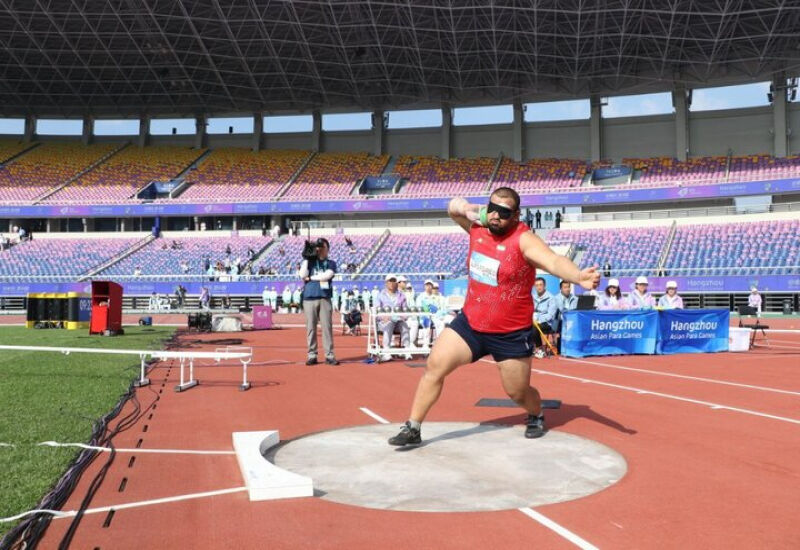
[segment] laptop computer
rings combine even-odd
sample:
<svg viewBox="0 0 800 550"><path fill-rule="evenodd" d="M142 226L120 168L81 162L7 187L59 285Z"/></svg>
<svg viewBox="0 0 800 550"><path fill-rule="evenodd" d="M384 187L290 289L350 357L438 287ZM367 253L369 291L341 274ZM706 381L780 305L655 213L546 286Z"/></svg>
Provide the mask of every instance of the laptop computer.
<svg viewBox="0 0 800 550"><path fill-rule="evenodd" d="M576 310L595 310L595 304L596 296L592 295L584 294L578 296L578 302L577 300Z"/></svg>

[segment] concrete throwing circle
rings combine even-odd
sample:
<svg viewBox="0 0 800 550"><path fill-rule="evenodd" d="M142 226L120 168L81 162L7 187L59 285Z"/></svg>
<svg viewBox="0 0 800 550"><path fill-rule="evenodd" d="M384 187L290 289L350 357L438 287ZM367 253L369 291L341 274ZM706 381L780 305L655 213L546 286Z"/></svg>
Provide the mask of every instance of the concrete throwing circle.
<svg viewBox="0 0 800 550"><path fill-rule="evenodd" d="M399 425L369 425L322 432L291 441L266 456L278 466L312 478L315 491L325 500L370 508L404 511L452 512L457 511L493 511L540 505L577 499L600 491L617 482L627 471L626 461L619 453L595 441L557 431L550 431L540 439L528 440L523 437L523 427L489 424L428 422L423 425L423 446L399 449L387 444L387 439L397 433Z"/></svg>

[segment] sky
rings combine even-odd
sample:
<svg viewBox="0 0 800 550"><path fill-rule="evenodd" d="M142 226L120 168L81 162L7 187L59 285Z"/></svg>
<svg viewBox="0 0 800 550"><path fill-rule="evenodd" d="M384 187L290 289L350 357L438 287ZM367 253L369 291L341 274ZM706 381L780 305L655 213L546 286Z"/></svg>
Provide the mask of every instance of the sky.
<svg viewBox="0 0 800 550"><path fill-rule="evenodd" d="M769 82L693 90L690 109L694 112L770 105L767 98ZM604 118L666 114L673 113L671 93L648 94L605 98L602 114ZM529 122L588 119L590 115L589 99L525 104L524 120ZM512 105L454 108L452 125L510 124L513 120ZM406 111L388 111L388 129L438 127L442 125L442 112L437 109ZM372 114L368 112L350 113L322 114L322 131L341 131L370 129L372 125ZM312 128L312 115L265 116L264 133L310 132ZM37 135L82 135L82 120L39 119L37 123ZM209 118L207 132L211 134L226 134L232 125L233 133L253 133L253 117ZM152 119L150 130L152 135L169 135L174 127L178 135L195 134L195 122L193 118L185 119ZM94 131L97 135L139 135L139 120L96 120ZM24 120L0 118L0 134L24 134Z"/></svg>

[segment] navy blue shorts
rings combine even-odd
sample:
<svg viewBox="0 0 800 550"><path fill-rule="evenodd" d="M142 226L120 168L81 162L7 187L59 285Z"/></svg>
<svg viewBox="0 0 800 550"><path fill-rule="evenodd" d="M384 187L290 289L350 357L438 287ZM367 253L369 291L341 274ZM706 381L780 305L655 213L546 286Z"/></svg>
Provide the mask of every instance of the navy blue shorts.
<svg viewBox="0 0 800 550"><path fill-rule="evenodd" d="M463 313L459 313L449 326L467 343L472 353L472 360L476 361L486 355L491 355L497 363L507 359L523 358L532 356L534 349L533 326L523 329L506 333L488 333L474 331L470 326L466 317Z"/></svg>

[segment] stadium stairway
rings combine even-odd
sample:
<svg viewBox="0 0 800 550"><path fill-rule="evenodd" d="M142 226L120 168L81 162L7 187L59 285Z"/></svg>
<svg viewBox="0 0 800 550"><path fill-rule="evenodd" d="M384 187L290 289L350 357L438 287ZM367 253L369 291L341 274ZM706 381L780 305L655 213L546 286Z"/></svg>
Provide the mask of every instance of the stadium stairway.
<svg viewBox="0 0 800 550"><path fill-rule="evenodd" d="M485 192L487 193L491 192L493 185L501 166L504 156L502 152L498 156L497 161L491 175L490 175Z"/></svg>
<svg viewBox="0 0 800 550"><path fill-rule="evenodd" d="M303 172L315 157L318 152L312 151L298 169L289 179L275 194L273 198L277 199L283 196L291 186Z"/></svg>
<svg viewBox="0 0 800 550"><path fill-rule="evenodd" d="M390 234L390 230L386 229L381 235L373 247L356 269L353 275L360 275L365 267L370 263L384 245Z"/></svg>
<svg viewBox="0 0 800 550"><path fill-rule="evenodd" d="M273 239L259 250L253 256L250 260L245 263L244 267L245 269L257 265L257 263L270 249L274 245L282 241L284 237L283 235L277 239Z"/></svg>
<svg viewBox="0 0 800 550"><path fill-rule="evenodd" d="M21 150L4 159L0 160L0 164L9 164L15 161L29 152L41 145L41 143L37 142L32 142L26 145L29 145Z"/></svg>
<svg viewBox="0 0 800 550"><path fill-rule="evenodd" d="M397 160L396 155L391 155L380 175L387 175L392 174L396 166Z"/></svg>
<svg viewBox="0 0 800 550"><path fill-rule="evenodd" d="M92 268L84 274L79 277L77 281L83 281L88 279L119 262L146 246L156 238L156 237L150 234L127 249L101 264Z"/></svg>
<svg viewBox="0 0 800 550"><path fill-rule="evenodd" d="M47 191L32 201L33 204L37 204L46 199L85 175L104 163L109 159L132 144L129 142L123 142L115 149L106 155L102 157L82 171L70 178L60 185Z"/></svg>
<svg viewBox="0 0 800 550"><path fill-rule="evenodd" d="M677 222L673 221L668 235L665 241L665 243L658 261L656 273L662 273L665 265L669 256L669 253L677 231Z"/></svg>

